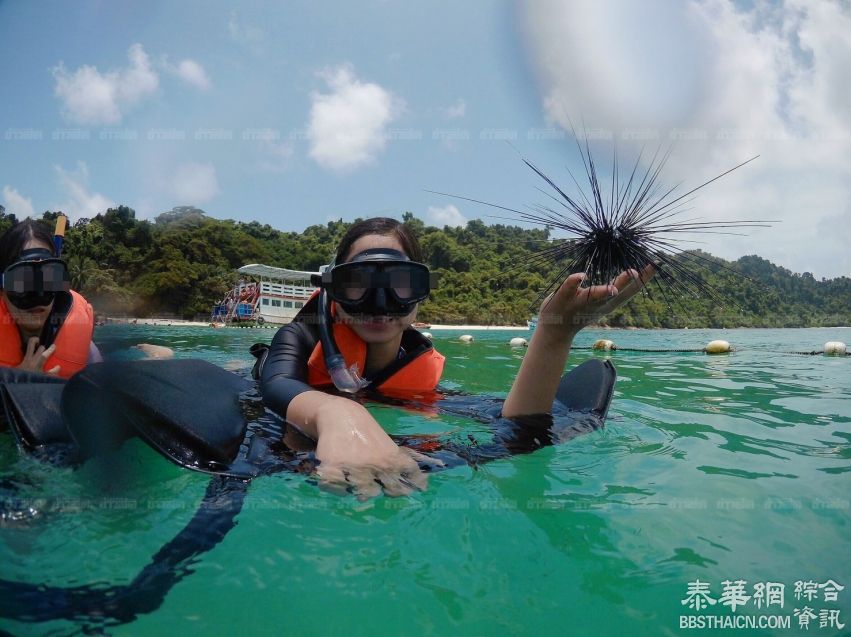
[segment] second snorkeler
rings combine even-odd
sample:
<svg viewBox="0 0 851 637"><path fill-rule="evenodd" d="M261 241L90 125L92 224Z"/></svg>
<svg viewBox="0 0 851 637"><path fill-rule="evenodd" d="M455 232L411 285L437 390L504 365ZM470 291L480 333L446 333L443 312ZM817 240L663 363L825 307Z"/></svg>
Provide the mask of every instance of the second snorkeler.
<svg viewBox="0 0 851 637"><path fill-rule="evenodd" d="M410 326L416 319L417 305L428 296L430 280L417 239L407 226L391 218L374 218L353 224L338 246L333 264L318 282L323 292L307 304L292 323L277 331L259 373L264 404L315 440L320 478L328 487L354 490L362 496L403 494L426 485L427 476L417 466L418 453L396 445L362 404L332 392L336 369L339 389L350 393L364 387L375 389L403 389L414 393L431 391L437 386L445 361L428 340ZM623 272L608 286L582 287L583 274L572 274L541 307L539 326L503 407L502 416L509 418L550 412L573 338L581 328L630 299L653 274L650 268L639 277L637 272Z"/></svg>

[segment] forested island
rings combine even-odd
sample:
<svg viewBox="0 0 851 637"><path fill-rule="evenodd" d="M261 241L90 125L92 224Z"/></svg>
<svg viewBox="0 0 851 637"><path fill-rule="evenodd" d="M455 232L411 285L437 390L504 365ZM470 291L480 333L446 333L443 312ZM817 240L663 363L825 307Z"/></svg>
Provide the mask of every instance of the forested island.
<svg viewBox="0 0 851 637"><path fill-rule="evenodd" d="M120 205L90 219L80 219L67 230L64 257L68 264L74 289L81 291L102 315L146 316L167 315L186 318L208 317L213 304L221 299L239 277L234 270L248 263L258 263L299 270L316 270L331 260L334 248L350 224L339 220L308 227L303 233L283 232L263 223L213 219L194 207L178 207L151 220L138 220L132 208ZM558 268L556 264L529 265L535 253L551 242L550 231L471 221L464 227L431 227L407 212L403 219L417 231L428 263L439 276L439 286L419 309L420 320L444 324L521 325L535 313L535 300ZM811 273L796 274L757 256L745 256L731 263L702 252L698 276L717 291L723 303L708 296L678 297L672 303L651 287L650 295L640 296L605 319L613 327L669 328L731 327L810 327L851 325L851 277L816 280ZM0 207L0 234L18 221ZM41 218L52 227L59 212L47 212Z"/></svg>

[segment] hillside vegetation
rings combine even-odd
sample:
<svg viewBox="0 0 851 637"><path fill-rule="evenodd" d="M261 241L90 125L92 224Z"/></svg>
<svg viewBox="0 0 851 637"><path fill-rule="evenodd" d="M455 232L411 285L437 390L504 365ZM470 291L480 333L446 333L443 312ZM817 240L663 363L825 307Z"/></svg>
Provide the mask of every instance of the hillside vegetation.
<svg viewBox="0 0 851 637"><path fill-rule="evenodd" d="M264 224L212 219L196 208L180 207L159 215L153 222L136 219L133 209L122 205L90 219L80 219L67 232L64 256L69 265L73 286L86 296L100 313L145 316L163 314L192 318L208 316L211 308L237 280L235 269L250 262L301 270L316 270L331 260L334 248L350 224L339 221L309 227L302 233L282 232ZM557 268L554 264L540 267L527 266L535 252L550 241L549 231L471 221L464 228L427 226L408 212L403 217L417 232L429 264L439 275L439 286L420 308L419 319L436 323L523 324L534 312L535 300ZM652 287L650 296L641 296L605 319L611 326L660 327L793 327L851 325L851 279L816 280L810 273L795 274L755 255L729 262L701 253L709 265L700 269L699 276L717 291L724 302L713 302L707 294L696 298L666 298ZM0 233L17 221L15 217L0 211ZM51 225L58 213L45 212L42 219Z"/></svg>

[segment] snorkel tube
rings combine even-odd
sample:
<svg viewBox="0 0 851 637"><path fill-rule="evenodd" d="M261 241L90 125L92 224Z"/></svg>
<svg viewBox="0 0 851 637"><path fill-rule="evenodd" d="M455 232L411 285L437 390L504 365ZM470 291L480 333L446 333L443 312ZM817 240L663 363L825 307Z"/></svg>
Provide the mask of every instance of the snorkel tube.
<svg viewBox="0 0 851 637"><path fill-rule="evenodd" d="M61 258L61 255L64 242L64 238L67 225L67 216L60 212L57 218L54 233L54 246L57 258Z"/></svg>
<svg viewBox="0 0 851 637"><path fill-rule="evenodd" d="M320 292L318 299L318 314L320 342L322 346L326 368L331 379L336 388L340 391L354 394L370 383L359 375L355 365L350 368L346 367L346 362L335 342L332 332L333 319L331 311L331 303L327 290L323 287ZM334 260L328 267L329 270L334 267Z"/></svg>

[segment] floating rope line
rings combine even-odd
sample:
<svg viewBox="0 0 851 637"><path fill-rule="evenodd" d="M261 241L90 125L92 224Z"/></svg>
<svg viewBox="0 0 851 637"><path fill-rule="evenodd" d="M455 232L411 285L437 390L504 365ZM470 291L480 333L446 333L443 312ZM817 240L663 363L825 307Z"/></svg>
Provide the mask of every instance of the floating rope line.
<svg viewBox="0 0 851 637"><path fill-rule="evenodd" d="M607 350L602 348L591 346L573 346L571 350L589 350L612 351L651 353L705 353L705 348L685 349L658 349L630 348L613 346Z"/></svg>
<svg viewBox="0 0 851 637"><path fill-rule="evenodd" d="M648 353L703 353L712 355L717 354L725 354L737 351L772 351L758 348L746 348L742 350L732 347L730 343L724 340L712 340L704 348L650 348L618 347L613 341L606 339L600 339L590 346L575 346L570 349L578 350L613 351ZM804 351L783 351L774 353L797 355L812 356L820 355L846 357L851 355L845 343L838 341L829 341L824 344L822 350ZM511 340L510 345L513 347L520 344L516 341L522 341L526 344L525 339L515 339Z"/></svg>
<svg viewBox="0 0 851 637"><path fill-rule="evenodd" d="M630 352L647 353L707 353L706 348L662 349L633 348L613 346L609 348L605 348L590 346L572 346L570 350L585 350L608 351ZM782 351L762 350L758 348L731 348L728 352L757 351L768 351L773 353L806 356L822 356L826 355L823 350L805 351ZM851 352L828 354L826 356L831 356L846 357L851 356Z"/></svg>
<svg viewBox="0 0 851 637"><path fill-rule="evenodd" d="M808 351L810 352L802 351L791 351L787 352L783 352L781 353L795 355L808 356L825 355L825 351ZM851 356L851 352L846 352L843 354L839 353L831 354L833 356Z"/></svg>

